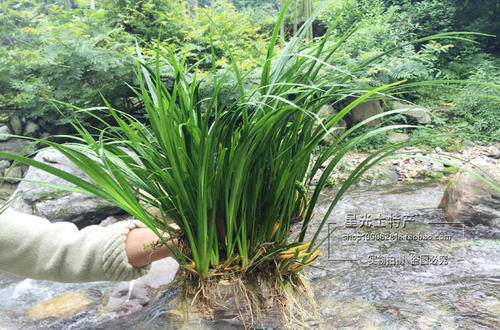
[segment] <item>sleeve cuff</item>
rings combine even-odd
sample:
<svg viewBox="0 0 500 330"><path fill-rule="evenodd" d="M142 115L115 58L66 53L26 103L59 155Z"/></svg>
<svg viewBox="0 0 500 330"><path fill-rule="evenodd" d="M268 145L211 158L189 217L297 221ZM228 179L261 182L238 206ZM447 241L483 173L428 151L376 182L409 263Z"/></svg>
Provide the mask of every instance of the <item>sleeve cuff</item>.
<svg viewBox="0 0 500 330"><path fill-rule="evenodd" d="M139 268L132 266L129 262L125 250L125 240L130 230L135 228L146 227L140 221L136 220L124 221L110 226L110 235L103 247L103 272L106 279L112 281L125 281L134 279L145 275L149 270L151 266L150 264Z"/></svg>

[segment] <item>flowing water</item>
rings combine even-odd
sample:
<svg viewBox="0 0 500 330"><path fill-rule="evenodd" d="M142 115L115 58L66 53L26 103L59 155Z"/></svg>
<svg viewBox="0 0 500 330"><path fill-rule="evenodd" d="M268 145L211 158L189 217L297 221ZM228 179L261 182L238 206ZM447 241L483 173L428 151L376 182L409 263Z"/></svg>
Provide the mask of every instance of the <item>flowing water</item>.
<svg viewBox="0 0 500 330"><path fill-rule="evenodd" d="M437 184L406 185L387 187L357 188L346 194L326 221L320 236L325 237L328 230L333 230L333 235L322 244L323 254L318 258L314 268L309 268L308 274L322 317L322 324L312 320L309 325L314 328L321 326L326 329L346 328L381 329L500 329L500 230L480 226L472 228L448 225L437 207L445 187ZM230 329L240 327L226 320L200 321L193 317L186 325L179 316L169 312L175 305L176 289L169 288L143 306L111 312L102 307L109 298L109 292L122 284L123 288L124 305L133 298L133 283L121 283L62 284L45 281L26 280L0 272L0 329L60 328L69 329L103 328L108 329L168 329L185 328ZM79 290L94 303L90 308L65 320L52 319L32 321L26 311L34 304L47 300L64 292ZM335 193L333 190L325 193L317 207L312 229L317 228Z"/></svg>

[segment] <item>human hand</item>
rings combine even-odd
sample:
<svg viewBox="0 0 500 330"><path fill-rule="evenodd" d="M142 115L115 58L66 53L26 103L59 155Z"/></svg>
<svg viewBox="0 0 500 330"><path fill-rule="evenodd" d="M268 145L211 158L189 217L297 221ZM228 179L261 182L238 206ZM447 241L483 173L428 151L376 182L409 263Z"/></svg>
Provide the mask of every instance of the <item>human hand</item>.
<svg viewBox="0 0 500 330"><path fill-rule="evenodd" d="M171 255L169 248L164 244L155 244L160 241L158 237L150 228L133 228L128 234L125 243L125 249L128 260L130 264L136 267L142 267L154 261L165 258ZM167 241L171 248L174 248L172 244L178 245L178 240L167 238Z"/></svg>

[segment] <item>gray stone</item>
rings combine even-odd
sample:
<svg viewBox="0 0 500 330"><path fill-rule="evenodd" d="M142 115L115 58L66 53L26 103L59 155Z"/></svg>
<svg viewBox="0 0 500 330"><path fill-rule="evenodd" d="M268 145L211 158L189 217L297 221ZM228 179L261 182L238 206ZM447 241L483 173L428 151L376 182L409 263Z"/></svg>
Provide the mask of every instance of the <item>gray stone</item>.
<svg viewBox="0 0 500 330"><path fill-rule="evenodd" d="M10 125L14 134L21 134L23 130L23 127L21 119L17 116L14 115L10 117Z"/></svg>
<svg viewBox="0 0 500 330"><path fill-rule="evenodd" d="M322 141L323 144L330 145L335 142L337 137L341 136L345 132L345 128L347 124L343 119L340 119L324 138ZM335 110L332 106L328 105L323 105L320 109L317 114L320 120L323 121L327 120L330 117L336 114ZM319 125L319 121L315 124Z"/></svg>
<svg viewBox="0 0 500 330"><path fill-rule="evenodd" d="M442 153L443 151L440 147L436 147L435 150L436 153Z"/></svg>
<svg viewBox="0 0 500 330"><path fill-rule="evenodd" d="M108 299L106 304L103 309L107 313L112 312L118 314L130 314L138 312L142 310L151 300L146 289L134 285L133 282L120 282L115 288Z"/></svg>
<svg viewBox="0 0 500 330"><path fill-rule="evenodd" d="M403 114L416 119L419 124L430 124L432 121L428 110L423 107L407 104L401 103L397 103L393 105L393 109L395 110L402 109L408 109L407 111L403 112Z"/></svg>
<svg viewBox="0 0 500 330"><path fill-rule="evenodd" d="M32 143L31 141L24 139L14 138L4 142L0 142L0 152L4 152L9 153L18 154L20 153ZM24 155L29 155L35 151L35 147L30 147L29 149L25 151ZM0 158L0 160L6 158Z"/></svg>
<svg viewBox="0 0 500 330"><path fill-rule="evenodd" d="M346 122L342 119L340 119L329 132L329 134L325 135L325 136L322 141L322 144L329 145L330 145L336 141L338 137L345 133L346 129Z"/></svg>
<svg viewBox="0 0 500 330"><path fill-rule="evenodd" d="M336 113L335 109L330 105L323 105L320 109L317 114L319 118L323 120Z"/></svg>
<svg viewBox="0 0 500 330"><path fill-rule="evenodd" d="M361 178L357 185L360 186L388 185L392 185L398 183L399 176L397 172L395 167L389 162L384 162L374 166L366 171Z"/></svg>
<svg viewBox="0 0 500 330"><path fill-rule="evenodd" d="M489 145L485 153L487 157L498 159L500 158L500 144L496 144L498 145Z"/></svg>
<svg viewBox="0 0 500 330"><path fill-rule="evenodd" d="M467 149L469 149L475 147L475 143L473 141L469 140L465 140L463 143L463 146Z"/></svg>
<svg viewBox="0 0 500 330"><path fill-rule="evenodd" d="M448 221L462 223L473 226L479 224L500 228L500 192L472 175L463 171L459 171L456 175L452 183L446 190L438 207L443 209L445 217ZM487 162L483 160L479 160L474 163L484 170L491 176L490 182L492 179L495 185L500 186L500 162Z"/></svg>
<svg viewBox="0 0 500 330"><path fill-rule="evenodd" d="M3 135L6 134L10 134L10 130L8 126L1 126L0 129L0 142L7 141L10 137Z"/></svg>
<svg viewBox="0 0 500 330"><path fill-rule="evenodd" d="M21 168L20 166L16 166L14 167L9 169L9 168L4 169L3 177L4 176L6 177L6 181L10 183L18 183L21 178L23 177L23 173Z"/></svg>
<svg viewBox="0 0 500 330"><path fill-rule="evenodd" d="M10 166L10 162L7 160L0 160L0 170L2 170L8 168Z"/></svg>
<svg viewBox="0 0 500 330"><path fill-rule="evenodd" d="M34 133L38 132L39 128L41 128L37 124L31 121L28 121L25 126L24 130L23 135L28 136L33 136L34 134Z"/></svg>
<svg viewBox="0 0 500 330"><path fill-rule="evenodd" d="M409 140L409 136L407 134L395 132L391 132L388 134L388 138L387 142L390 143L396 143L405 142Z"/></svg>
<svg viewBox="0 0 500 330"><path fill-rule="evenodd" d="M358 123L363 121L374 116L382 113L383 109L379 100L372 100L358 105L349 112L349 116L354 123ZM378 118L369 122L364 126L374 126L383 122L382 118Z"/></svg>
<svg viewBox="0 0 500 330"><path fill-rule="evenodd" d="M30 182L24 181L19 184L14 194L19 194L23 195L13 203L13 208L23 212L34 214L44 217L52 221L69 221L74 223L79 227L98 223L107 216L121 212L119 208L104 200L95 196L58 190L53 188ZM34 159L58 168L91 182L90 178L59 152L53 149L47 149L38 153ZM67 185L73 186L60 178L31 166L25 174L25 179L52 184Z"/></svg>

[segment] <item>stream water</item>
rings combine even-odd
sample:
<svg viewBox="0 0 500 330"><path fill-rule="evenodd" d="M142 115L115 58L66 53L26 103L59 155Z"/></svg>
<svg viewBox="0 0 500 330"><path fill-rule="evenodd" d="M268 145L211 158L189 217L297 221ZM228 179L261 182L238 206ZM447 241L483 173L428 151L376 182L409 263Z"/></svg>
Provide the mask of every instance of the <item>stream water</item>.
<svg viewBox="0 0 500 330"><path fill-rule="evenodd" d="M318 258L314 268L309 268L308 274L322 318L322 324L311 319L310 327L371 329L500 329L500 230L480 226L472 228L447 224L437 206L445 187L438 184L416 185L405 184L382 187L356 188L344 196L327 220L320 236L325 237L328 229L335 231L322 245L323 254ZM27 280L0 272L0 329L29 329L42 328L87 329L91 328L114 329L227 329L240 328L233 322L225 320L204 321L194 318L184 324L178 316L168 311L175 305L176 289L168 288L144 306L120 313L103 310L102 305L112 290L123 283L62 284L46 281ZM49 319L41 321L32 321L26 311L33 305L59 295L67 291L81 292L93 302L92 307L65 320ZM312 228L317 228L335 193L327 190L317 208ZM130 293L125 284L124 296L130 298Z"/></svg>

